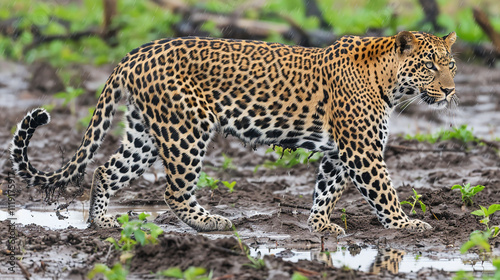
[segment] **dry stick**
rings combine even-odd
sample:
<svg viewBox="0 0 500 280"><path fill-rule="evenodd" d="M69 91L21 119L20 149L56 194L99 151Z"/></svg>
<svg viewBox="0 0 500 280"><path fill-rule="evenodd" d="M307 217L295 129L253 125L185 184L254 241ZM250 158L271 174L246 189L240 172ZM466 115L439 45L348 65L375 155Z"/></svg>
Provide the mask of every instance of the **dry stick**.
<svg viewBox="0 0 500 280"><path fill-rule="evenodd" d="M104 13L103 28L104 32L106 32L111 29L110 28L113 19L117 12L117 1L115 0L103 0Z"/></svg>
<svg viewBox="0 0 500 280"><path fill-rule="evenodd" d="M424 23L428 22L432 24L434 30L443 30L443 28L438 24L437 19L440 13L439 6L436 0L419 0L419 2L424 12L425 17L422 23Z"/></svg>
<svg viewBox="0 0 500 280"><path fill-rule="evenodd" d="M500 56L500 33L494 30L494 29L486 13L476 7L477 8L473 8L473 15L476 22L483 30L489 38L495 47L498 56L499 54Z"/></svg>
<svg viewBox="0 0 500 280"><path fill-rule="evenodd" d="M387 145L387 148L398 150L402 150L412 152L438 152L436 153L445 152L465 153L469 153L466 151L450 149L423 149L413 148L405 146L399 145Z"/></svg>
<svg viewBox="0 0 500 280"><path fill-rule="evenodd" d="M16 263L19 267L20 268L22 273L25 277L25 278L29 280L31 276L31 275L28 271L20 261L16 261Z"/></svg>

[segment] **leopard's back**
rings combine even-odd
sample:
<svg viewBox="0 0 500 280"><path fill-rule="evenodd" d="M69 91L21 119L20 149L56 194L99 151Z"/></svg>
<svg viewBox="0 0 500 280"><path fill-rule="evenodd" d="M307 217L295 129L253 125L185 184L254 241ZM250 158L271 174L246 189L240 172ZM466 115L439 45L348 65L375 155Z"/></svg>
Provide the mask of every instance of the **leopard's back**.
<svg viewBox="0 0 500 280"><path fill-rule="evenodd" d="M290 46L276 43L202 38L187 38L155 41L140 47L127 55L120 64L121 72L125 79L136 103L149 121L158 124L177 124L181 120L187 121L189 127L179 127L180 133L184 130L196 133L217 129L226 134L231 134L250 144L271 144L287 147L301 147L318 151L330 148L332 144L323 128L325 115L324 107L325 97L322 89L327 82L321 71L325 49Z"/></svg>

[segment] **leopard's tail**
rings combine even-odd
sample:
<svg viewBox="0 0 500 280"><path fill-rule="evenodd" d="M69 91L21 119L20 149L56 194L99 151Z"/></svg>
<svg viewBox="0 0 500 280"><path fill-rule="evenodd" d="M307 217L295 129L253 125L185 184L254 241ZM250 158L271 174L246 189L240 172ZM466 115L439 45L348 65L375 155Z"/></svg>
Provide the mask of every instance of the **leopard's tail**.
<svg viewBox="0 0 500 280"><path fill-rule="evenodd" d="M118 66L108 79L104 88L100 96L95 110L80 146L69 162L65 164L59 169L55 171L49 172L40 171L33 167L28 158L28 148L30 140L34 133L36 128L50 122L50 114L44 109L38 108L28 113L18 125L11 144L10 151L10 156L14 171L30 186L35 186L40 187L45 192L47 200L50 200L56 189L66 186L68 183L77 181L84 173L87 165L92 159L95 153L100 146L106 134L110 127L118 102L121 98L124 92L123 81L118 73Z"/></svg>

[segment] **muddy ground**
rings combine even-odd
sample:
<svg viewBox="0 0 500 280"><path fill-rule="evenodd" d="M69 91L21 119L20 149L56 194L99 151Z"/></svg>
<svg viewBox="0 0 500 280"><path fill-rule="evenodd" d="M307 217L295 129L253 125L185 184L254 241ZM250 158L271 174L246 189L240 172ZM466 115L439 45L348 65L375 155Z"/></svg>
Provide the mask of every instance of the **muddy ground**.
<svg viewBox="0 0 500 280"><path fill-rule="evenodd" d="M155 209L159 214L150 219L165 230L158 244L137 248L130 263L130 279L155 278L155 273L175 266L185 269L191 266L203 267L213 271L214 279L289 279L295 271L314 279L450 279L453 269L435 269L425 265L413 270L399 272L400 261L406 258L459 259L459 249L472 231L485 228L470 212L482 206L500 202L500 171L499 142L492 140L500 134L500 70L462 64L457 79L457 90L461 100L460 109L452 113L439 114L425 108L424 104L413 104L402 113L393 113L392 132L385 157L400 200L407 200L415 187L429 210L423 215L419 208L414 216L432 225L433 229L420 233L382 228L366 202L352 185L347 188L332 216L332 221L344 227L341 209L347 210L346 235L338 238L309 233L306 223L311 205L317 162L285 169L254 168L268 160L276 160L276 155L264 153L267 147L259 147L255 152L233 138L217 137L211 144L204 170L214 178L237 182L234 192L230 193L223 185L214 191L204 188L197 192L198 200L213 213L231 218L242 240L252 251L264 254L264 267L259 270L245 264L251 263L242 251L232 232L210 233L197 233L177 219L164 203L162 194L166 183L161 165L157 163L141 178L112 198L111 213L118 215L128 208L133 215L145 209ZM8 159L8 148L12 127L34 106L54 102L49 90L31 79L41 74L22 65L0 62L0 117L2 121L0 132L0 174L2 181L0 201L5 218L17 218L12 222L6 219L0 223L0 279L22 279L29 275L34 279L83 279L96 263L111 265L119 261L120 254L104 240L111 236L119 239L119 229L92 229L72 227L61 229L40 226L57 219L54 205L44 207L53 211L52 216L30 225L23 225L23 217L7 215L7 198L5 194L10 185L16 189L15 210L29 209L36 220L36 210L44 206L43 195L35 189L26 189L22 183L11 175L11 165ZM57 106L52 112L52 123L38 129L30 146L30 160L39 170L55 170L75 151L83 134L82 129L76 125L94 103L93 91L104 81L111 68L94 69L86 67L72 71L82 71L82 85L90 92L77 99L77 113L72 115L68 109ZM486 140L486 144L466 143L449 141L430 144L404 139L401 134L432 131L464 123L469 124L479 136ZM78 211L86 213L92 170L107 159L119 145L120 137L111 132L100 150L83 183L84 195L74 198L60 198L59 204L70 203L70 212L61 211L60 216L70 216ZM475 197L473 206L464 208L458 191L450 191L451 186L464 183L479 184L487 187ZM340 264L331 259L334 254L356 255L370 249L378 252L374 258L361 260L370 267L361 270L361 263ZM300 251L310 252L309 260L290 261ZM232 159L233 168L223 170L223 153ZM499 255L500 243L498 238L490 241L495 253ZM13 252L6 246L9 239L18 245ZM482 264L477 254L470 254L471 262ZM499 213L491 217L491 224L500 224ZM45 73L44 84L54 78L53 74ZM484 271L474 266L475 276L480 277ZM14 263L9 263L12 252L18 255ZM410 214L410 206L404 205L405 212ZM267 254L277 248L284 249L276 253ZM10 238L13 231L16 238Z"/></svg>

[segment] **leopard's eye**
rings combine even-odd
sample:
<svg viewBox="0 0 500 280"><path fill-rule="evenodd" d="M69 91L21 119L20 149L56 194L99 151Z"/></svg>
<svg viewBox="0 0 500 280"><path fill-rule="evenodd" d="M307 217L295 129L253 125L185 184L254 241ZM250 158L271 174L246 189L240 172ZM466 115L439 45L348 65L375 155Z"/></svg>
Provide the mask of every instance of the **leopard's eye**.
<svg viewBox="0 0 500 280"><path fill-rule="evenodd" d="M425 65L428 69L434 69L435 68L433 63L431 62L426 62Z"/></svg>
<svg viewBox="0 0 500 280"><path fill-rule="evenodd" d="M452 69L455 67L455 62L453 61L452 60L449 64L449 68Z"/></svg>

